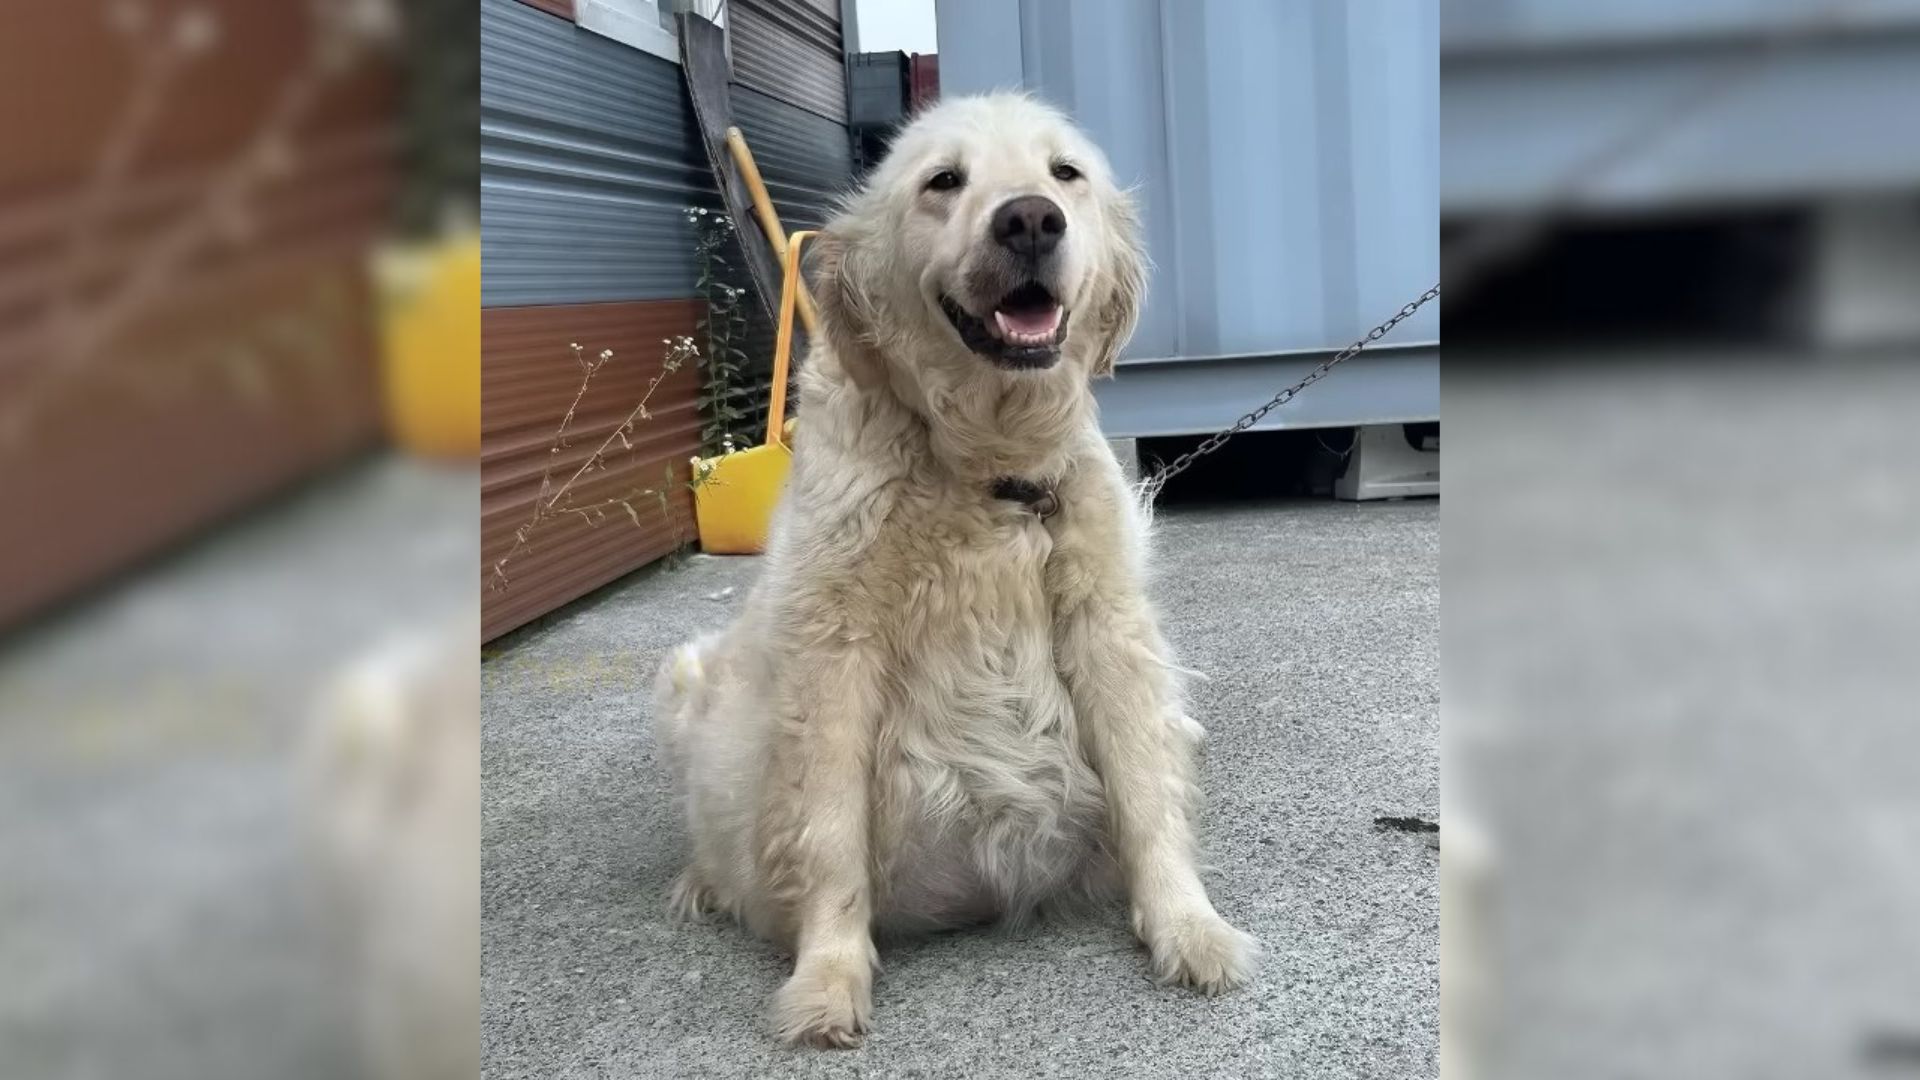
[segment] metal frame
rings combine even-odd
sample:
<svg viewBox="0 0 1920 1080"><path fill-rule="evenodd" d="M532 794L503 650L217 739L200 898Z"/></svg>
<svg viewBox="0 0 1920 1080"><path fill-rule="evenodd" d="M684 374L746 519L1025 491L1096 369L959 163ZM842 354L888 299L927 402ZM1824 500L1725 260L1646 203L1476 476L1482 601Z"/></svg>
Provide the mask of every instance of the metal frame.
<svg viewBox="0 0 1920 1080"><path fill-rule="evenodd" d="M1145 437L1207 433L1222 429L1327 358L1333 349L1279 355L1214 357L1125 363L1112 379L1094 384L1104 432L1110 437ZM1287 430L1438 420L1441 352L1436 344L1408 346L1376 346L1342 364L1310 390L1270 414L1249 430Z"/></svg>

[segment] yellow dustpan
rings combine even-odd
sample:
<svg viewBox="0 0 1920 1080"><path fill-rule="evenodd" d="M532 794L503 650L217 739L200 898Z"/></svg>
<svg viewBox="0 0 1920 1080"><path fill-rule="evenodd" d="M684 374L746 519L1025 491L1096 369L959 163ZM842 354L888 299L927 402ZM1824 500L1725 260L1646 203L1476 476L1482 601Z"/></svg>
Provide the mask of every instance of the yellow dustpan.
<svg viewBox="0 0 1920 1080"><path fill-rule="evenodd" d="M764 550L770 519L789 472L791 427L785 420L785 406L796 299L802 288L798 261L803 241L814 234L811 230L792 233L784 253L783 283L778 322L766 444L694 462L694 496L697 528L702 551L712 554L757 554Z"/></svg>

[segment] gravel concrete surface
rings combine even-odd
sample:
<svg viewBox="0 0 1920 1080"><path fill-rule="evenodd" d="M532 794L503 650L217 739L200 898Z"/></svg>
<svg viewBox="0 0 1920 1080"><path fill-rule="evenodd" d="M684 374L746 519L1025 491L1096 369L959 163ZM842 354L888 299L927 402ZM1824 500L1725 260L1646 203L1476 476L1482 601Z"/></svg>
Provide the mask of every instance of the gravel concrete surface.
<svg viewBox="0 0 1920 1080"><path fill-rule="evenodd" d="M479 471L427 466L385 454L340 467L152 559L0 640L0 973L0 1078L142 1077L146 1080L352 1080L358 1066L329 981L326 946L315 930L314 875L295 751L313 717L313 691L396 633L472 616Z"/></svg>
<svg viewBox="0 0 1920 1080"><path fill-rule="evenodd" d="M1275 501L1168 510L1160 516L1155 596L1181 661L1210 677L1193 688L1192 712L1210 731L1203 775L1209 889L1222 913L1262 942L1266 960L1254 985L1216 1000L1153 986L1119 909L1018 932L966 931L885 948L876 993L876 1029L859 1051L785 1051L764 1027L765 1003L788 971L785 956L723 921L683 926L666 918L666 889L686 857L686 839L650 738L650 677L664 649L730 618L756 573L755 560L698 557L633 576L489 647L484 665L484 1058L487 1077L1245 1077L1425 1077L1437 1074L1438 854L1429 834L1377 827L1376 817L1437 817L1439 798L1439 505L1433 501L1355 505L1317 501Z"/></svg>
<svg viewBox="0 0 1920 1080"><path fill-rule="evenodd" d="M1920 350L1868 354L1645 346L1606 352L1528 351L1512 363L1449 359L1443 410L1451 425L1447 558L1447 806L1455 826L1471 813L1497 855L1485 915L1503 1039L1499 1076L1569 1080L1680 1076L1693 1080L1887 1080L1920 1077L1920 667L1920 505L1913 403L1920 398Z"/></svg>

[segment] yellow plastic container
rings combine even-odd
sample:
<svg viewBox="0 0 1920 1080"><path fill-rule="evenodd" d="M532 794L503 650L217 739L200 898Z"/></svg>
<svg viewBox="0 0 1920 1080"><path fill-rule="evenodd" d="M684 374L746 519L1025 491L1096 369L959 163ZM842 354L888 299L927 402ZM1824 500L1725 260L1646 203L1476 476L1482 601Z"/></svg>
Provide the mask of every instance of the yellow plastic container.
<svg viewBox="0 0 1920 1080"><path fill-rule="evenodd" d="M784 252L783 283L777 331L767 439L764 445L695 461L693 486L697 529L702 550L711 554L758 554L764 550L771 518L790 471L792 426L784 416L796 300L802 286L799 271L799 255L803 241L814 234L810 231L793 232Z"/></svg>
<svg viewBox="0 0 1920 1080"><path fill-rule="evenodd" d="M481 419L480 323L481 241L476 232L425 246L391 246L377 253L374 266L381 338L383 401L387 430L396 445L418 455L474 461L479 455Z"/></svg>

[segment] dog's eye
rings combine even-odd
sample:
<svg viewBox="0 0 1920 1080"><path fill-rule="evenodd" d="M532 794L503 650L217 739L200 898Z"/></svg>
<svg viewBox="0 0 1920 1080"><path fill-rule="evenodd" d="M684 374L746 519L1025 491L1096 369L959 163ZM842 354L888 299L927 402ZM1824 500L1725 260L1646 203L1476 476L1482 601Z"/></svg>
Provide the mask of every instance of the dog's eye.
<svg viewBox="0 0 1920 1080"><path fill-rule="evenodd" d="M934 174L927 182L926 189L932 191L949 191L959 189L964 183L964 177L959 171L951 169L944 169Z"/></svg>
<svg viewBox="0 0 1920 1080"><path fill-rule="evenodd" d="M1063 183L1070 182L1081 177L1081 171L1069 162L1057 162L1052 167L1051 173L1054 178Z"/></svg>

